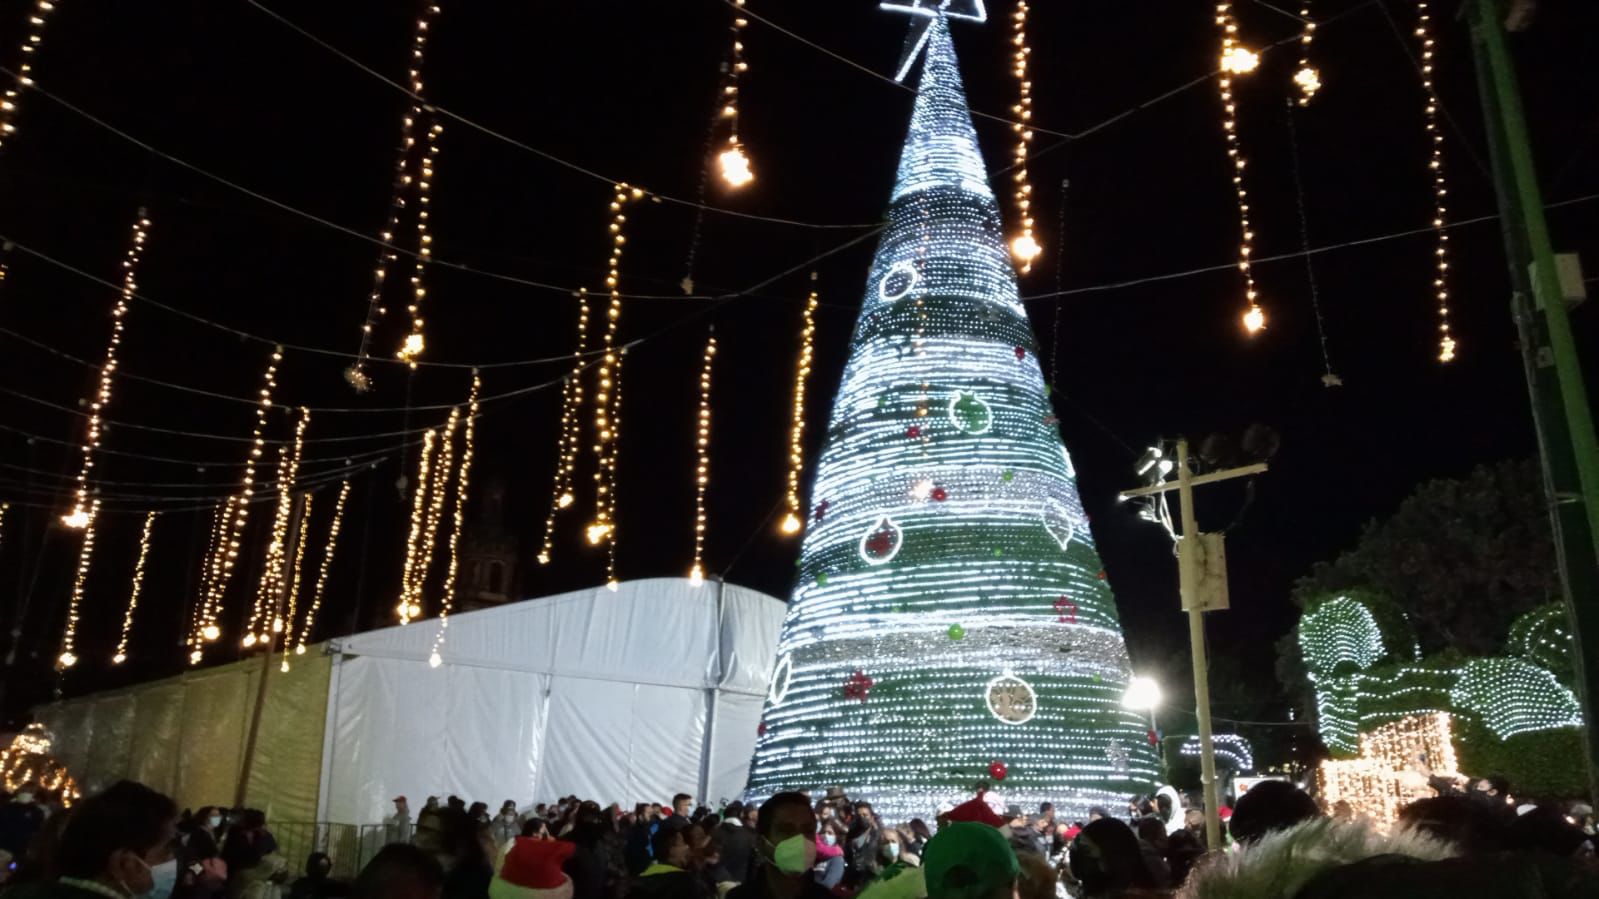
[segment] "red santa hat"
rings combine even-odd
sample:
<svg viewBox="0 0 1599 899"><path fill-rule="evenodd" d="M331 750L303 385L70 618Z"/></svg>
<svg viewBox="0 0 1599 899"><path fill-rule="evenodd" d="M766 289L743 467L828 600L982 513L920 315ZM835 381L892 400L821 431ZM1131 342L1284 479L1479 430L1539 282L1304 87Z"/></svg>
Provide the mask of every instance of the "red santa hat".
<svg viewBox="0 0 1599 899"><path fill-rule="evenodd" d="M980 791L976 798L960 804L951 809L945 817L950 822L972 822L985 824L997 828L1005 827L1009 821L993 811Z"/></svg>
<svg viewBox="0 0 1599 899"><path fill-rule="evenodd" d="M575 852L575 844L566 841L544 840L528 837L518 837L507 854L499 872L490 883L489 899L571 899L573 892L572 882L562 869L562 865Z"/></svg>

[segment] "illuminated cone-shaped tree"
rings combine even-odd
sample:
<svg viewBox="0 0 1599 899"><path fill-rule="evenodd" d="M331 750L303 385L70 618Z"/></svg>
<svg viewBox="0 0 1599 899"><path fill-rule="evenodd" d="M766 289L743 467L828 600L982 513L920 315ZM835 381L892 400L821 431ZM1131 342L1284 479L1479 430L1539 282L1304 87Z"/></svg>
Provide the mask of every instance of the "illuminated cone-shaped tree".
<svg viewBox="0 0 1599 899"><path fill-rule="evenodd" d="M1075 471L1058 433L969 113L946 23L940 16L929 25L920 87L889 211L816 474L797 581L783 628L750 776L749 796L840 786L853 798L869 800L890 820L930 816L938 803L970 798L975 783L987 779L1007 803L1055 802L1070 821L1097 804L1118 804L1156 781L1156 756L1141 718L1119 706L1130 668L1115 608L1075 485Z"/></svg>

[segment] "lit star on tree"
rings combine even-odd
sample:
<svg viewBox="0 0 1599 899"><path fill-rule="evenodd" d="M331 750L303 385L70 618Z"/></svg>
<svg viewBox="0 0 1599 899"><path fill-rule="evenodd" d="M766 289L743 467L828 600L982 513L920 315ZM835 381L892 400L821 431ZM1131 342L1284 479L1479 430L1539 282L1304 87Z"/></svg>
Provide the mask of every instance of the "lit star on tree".
<svg viewBox="0 0 1599 899"><path fill-rule="evenodd" d="M907 37L901 57L895 73L895 81L903 81L911 68L924 50L928 39L930 26L936 17L944 17L986 23L987 15L983 0L882 0L879 9L908 14L914 17L913 25Z"/></svg>

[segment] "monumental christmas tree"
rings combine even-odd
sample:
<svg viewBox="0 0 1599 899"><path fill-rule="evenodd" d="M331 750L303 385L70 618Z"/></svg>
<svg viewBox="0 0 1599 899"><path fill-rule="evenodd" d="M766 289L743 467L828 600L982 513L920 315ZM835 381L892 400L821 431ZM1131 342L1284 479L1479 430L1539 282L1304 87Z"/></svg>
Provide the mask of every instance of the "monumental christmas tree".
<svg viewBox="0 0 1599 899"><path fill-rule="evenodd" d="M1119 705L1130 671L1116 611L1075 485L1075 469L1060 439L968 110L946 21L938 14L926 24L921 81L892 199L816 474L797 581L784 624L747 790L751 797L840 786L891 820L930 816L939 803L966 800L984 779L1008 803L1054 802L1068 820L1084 818L1090 805L1118 806L1156 781L1156 756L1145 724Z"/></svg>

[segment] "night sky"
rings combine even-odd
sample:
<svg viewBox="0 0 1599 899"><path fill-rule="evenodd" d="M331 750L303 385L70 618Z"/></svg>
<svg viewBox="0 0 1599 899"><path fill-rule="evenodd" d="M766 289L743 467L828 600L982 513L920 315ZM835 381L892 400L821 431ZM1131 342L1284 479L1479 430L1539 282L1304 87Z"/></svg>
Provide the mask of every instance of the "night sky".
<svg viewBox="0 0 1599 899"><path fill-rule="evenodd" d="M408 508L394 486L420 429L443 422L442 405L465 398L467 368L377 366L375 392L357 397L339 374L355 349L378 248L341 228L375 236L387 211L404 96L242 0L120 4L68 1L49 19L35 77L54 98L24 92L18 132L0 148L0 233L13 242L0 303L0 496L14 502L0 538L0 623L16 662L0 676L10 722L60 686L67 696L176 672L210 506L236 486L254 407L133 379L135 375L240 398L252 397L274 340L335 353L286 352L279 401L330 410L313 413L306 470L314 481L352 458L378 463L357 478L320 637L384 622L395 601ZM1186 634L1166 535L1114 501L1140 451L1156 439L1272 426L1283 442L1267 476L1205 491L1199 509L1206 529L1229 528L1232 611L1210 616L1211 651L1254 680L1270 679L1274 641L1294 623L1291 582L1352 544L1363 521L1389 513L1420 482L1536 451L1512 322L1500 232L1491 219L1451 230L1456 363L1437 364L1431 233L1425 230L1432 217L1412 4L1395 0L1314 0L1322 92L1292 118L1303 190L1301 218L1289 124L1298 47L1286 42L1236 85L1268 331L1247 340L1235 256L1239 233L1213 78L1217 50L1210 3L1033 3L1035 124L1079 139L1039 134L1032 169L1043 260L1022 283L1097 541L1117 595L1134 665L1186 690ZM609 185L540 155L693 202L699 191L732 8L719 0L500 4L442 0L424 71L429 99L500 137L445 116L432 208L436 264L428 274L428 362L484 364L485 404L475 480L507 486L507 525L523 538L522 595L539 596L600 583L604 558L581 542L589 496L564 518L552 566L533 564L546 510L578 286L604 293ZM799 542L777 537L797 329L813 266L821 293L808 444L814 454L841 368L911 105L911 93L754 20L748 29L741 129L758 181L736 195L709 181L706 204L792 223L746 219L666 201L633 208L623 272L625 340L642 340L626 360L619 496L621 577L683 576L692 554L692 446L698 363L708 325L719 334L707 566L741 584L786 597ZM1547 202L1576 201L1550 211L1556 246L1599 266L1599 9L1546 1L1533 31L1513 37ZM129 319L104 448L97 470L106 507L83 613L78 667L53 676L79 538L54 523L66 507L85 423L73 410L93 388L101 355L116 291L69 269L115 284L136 208L153 219L140 285ZM1495 213L1467 32L1447 3L1435 4L1452 220ZM416 8L409 2L262 0L270 8L388 77L403 82ZM907 23L864 2L749 2L749 10L878 74L892 71ZM1006 2L986 26L953 26L973 109L1004 115L1014 101ZM161 507L129 663L110 669L143 510ZM1243 42L1256 48L1294 37L1299 23L1264 3L1238 3ZM228 609L248 606L271 507L258 507ZM386 358L401 337L408 259L399 260L376 346ZM0 2L0 61L13 68L30 2ZM1010 160L1010 127L978 118L991 171ZM1345 386L1328 389L1310 287L1313 273L1331 365ZM1592 304L1574 314L1580 345L1599 351ZM705 299L683 299L678 288L697 231L694 282ZM316 528L323 529L334 491L322 490Z"/></svg>

